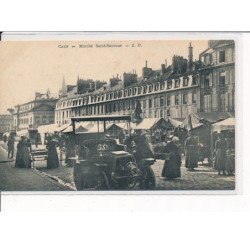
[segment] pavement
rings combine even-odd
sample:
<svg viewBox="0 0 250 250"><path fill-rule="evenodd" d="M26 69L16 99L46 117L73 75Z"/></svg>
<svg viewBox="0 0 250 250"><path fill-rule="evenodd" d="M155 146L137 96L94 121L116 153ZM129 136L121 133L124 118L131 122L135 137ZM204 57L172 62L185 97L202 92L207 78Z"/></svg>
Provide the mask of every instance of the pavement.
<svg viewBox="0 0 250 250"><path fill-rule="evenodd" d="M57 181L50 177L35 169L27 169L15 168L15 159L7 159L7 150L0 146L0 191L67 191L72 190L72 188Z"/></svg>
<svg viewBox="0 0 250 250"><path fill-rule="evenodd" d="M0 168L0 190L13 191L46 191L71 190L76 190L73 177L73 168L65 166L64 161L60 161L60 167L53 169L46 169L46 161L35 162L35 169L20 169L14 168L14 161L7 160L7 151L3 149L4 145L0 142ZM220 175L211 167L201 163L199 165L193 172L188 171L184 166L184 158L181 168L181 177L173 180L167 180L161 177L164 161L158 159L152 167L156 177L156 190L235 190L235 176Z"/></svg>

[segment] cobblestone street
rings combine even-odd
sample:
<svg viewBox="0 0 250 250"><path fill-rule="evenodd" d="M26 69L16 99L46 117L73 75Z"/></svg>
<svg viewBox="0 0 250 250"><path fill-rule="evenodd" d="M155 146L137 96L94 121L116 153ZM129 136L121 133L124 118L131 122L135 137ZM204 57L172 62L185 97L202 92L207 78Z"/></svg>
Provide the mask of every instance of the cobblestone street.
<svg viewBox="0 0 250 250"><path fill-rule="evenodd" d="M152 168L156 176L156 189L159 190L235 190L235 176L230 176L218 175L217 171L210 167L205 164L199 166L193 172L187 171L183 164L181 168L181 177L173 180L167 180L161 177L161 173L164 165L164 161L158 159L152 167ZM65 190L76 190L75 188L73 176L73 168L65 166L64 161L60 161L60 167L55 169L47 169L46 165L46 161L35 162L35 169L44 174L49 178L63 186L65 186ZM14 169L14 161L11 162L5 163L0 164L3 165L8 164L13 180L17 180L15 177L15 173L19 174L21 172L26 170ZM6 159L7 155L6 145L2 141L0 144L2 153L1 157ZM33 185L35 185L34 182L30 183L27 181L25 185L24 181L23 184L30 188ZM1 184L5 186L5 190L8 190L8 186ZM22 180L24 180L26 176L22 176ZM37 190L34 186L31 190ZM24 190L28 190L24 186L23 187ZM7 175L6 170L3 174ZM0 176L1 174L1 168L0 170ZM1 182L4 182L3 178ZM5 159L0 159L2 161ZM10 188L13 190L13 187Z"/></svg>
<svg viewBox="0 0 250 250"><path fill-rule="evenodd" d="M153 165L153 169L156 176L157 182L157 189L164 190L235 190L235 176L228 176L218 175L217 171L212 168L208 166L200 165L196 170L192 172L188 171L183 165L181 168L181 177L173 180L167 180L161 177L161 173L164 165L164 161L159 160Z"/></svg>
<svg viewBox="0 0 250 250"><path fill-rule="evenodd" d="M200 165L196 170L192 172L188 171L185 167L181 166L181 177L170 181L161 177L162 168L163 170L164 161L158 160L152 167L154 172L156 176L156 189L159 190L235 190L235 176L228 176L218 175L217 171L212 168L208 166ZM62 164L60 168L54 169L47 169L42 163L38 163L36 168L41 171L46 172L48 175L55 176L67 183L74 186L73 173L73 168L68 167Z"/></svg>

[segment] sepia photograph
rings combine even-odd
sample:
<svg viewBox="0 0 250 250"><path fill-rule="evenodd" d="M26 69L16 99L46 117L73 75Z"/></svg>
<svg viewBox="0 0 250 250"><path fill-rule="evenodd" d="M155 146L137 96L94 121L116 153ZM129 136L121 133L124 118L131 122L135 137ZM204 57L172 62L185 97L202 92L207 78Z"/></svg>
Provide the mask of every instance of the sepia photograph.
<svg viewBox="0 0 250 250"><path fill-rule="evenodd" d="M177 191L236 191L235 138L235 75L236 41L232 39L187 39L169 39L73 40L33 40L17 39L0 41L0 192L33 191L83 191L132 191L150 192Z"/></svg>

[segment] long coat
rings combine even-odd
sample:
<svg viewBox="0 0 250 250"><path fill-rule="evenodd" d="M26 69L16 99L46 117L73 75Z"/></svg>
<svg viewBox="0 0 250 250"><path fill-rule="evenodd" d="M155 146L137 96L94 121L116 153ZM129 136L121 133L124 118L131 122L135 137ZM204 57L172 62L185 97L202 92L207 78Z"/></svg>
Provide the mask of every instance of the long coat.
<svg viewBox="0 0 250 250"><path fill-rule="evenodd" d="M198 165L198 145L196 139L192 137L188 137L185 143L185 166L190 169L196 168Z"/></svg>
<svg viewBox="0 0 250 250"><path fill-rule="evenodd" d="M167 177L165 178L171 179L179 177L181 177L181 172L180 168L181 164L181 155L178 146L176 146L172 141L167 144L165 149L164 151L169 157L164 163L164 167L162 173L162 177Z"/></svg>
<svg viewBox="0 0 250 250"><path fill-rule="evenodd" d="M31 166L31 159L29 149L26 142L23 140L21 140L17 145L17 151L16 158L15 167L22 168L30 168Z"/></svg>
<svg viewBox="0 0 250 250"><path fill-rule="evenodd" d="M139 135L134 138L134 141L136 145L136 151L134 154L134 156L136 160L137 164L139 164L141 167L143 163L144 158L145 159L150 158L154 158L154 153L149 141L146 135Z"/></svg>
<svg viewBox="0 0 250 250"><path fill-rule="evenodd" d="M59 167L59 161L57 152L56 148L57 144L55 141L51 140L47 143L46 149L47 147L48 151L47 166L47 168L52 169L50 168L55 168Z"/></svg>
<svg viewBox="0 0 250 250"><path fill-rule="evenodd" d="M217 170L222 171L220 170L225 170L226 166L226 152L228 145L227 141L224 139L218 139L215 143L215 157L214 168Z"/></svg>

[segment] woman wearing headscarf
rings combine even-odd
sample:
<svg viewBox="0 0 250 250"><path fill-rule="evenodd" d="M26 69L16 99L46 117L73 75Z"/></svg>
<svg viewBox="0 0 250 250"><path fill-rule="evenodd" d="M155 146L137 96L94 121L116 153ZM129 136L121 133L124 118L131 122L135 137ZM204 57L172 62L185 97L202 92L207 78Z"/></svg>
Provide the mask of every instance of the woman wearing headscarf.
<svg viewBox="0 0 250 250"><path fill-rule="evenodd" d="M57 142L50 137L48 137L48 142L46 147L48 150L47 167L48 168L50 169L59 167L59 161L56 146L57 148Z"/></svg>
<svg viewBox="0 0 250 250"><path fill-rule="evenodd" d="M181 169L180 171L181 163L181 156L178 145L179 141L179 138L177 137L173 137L171 141L167 143L167 144L165 148L164 153L166 153L167 159L165 159L164 166L162 173L162 177L166 177L169 180L179 177L181 177Z"/></svg>

